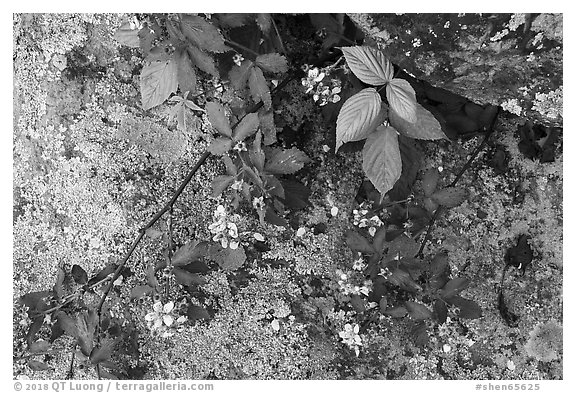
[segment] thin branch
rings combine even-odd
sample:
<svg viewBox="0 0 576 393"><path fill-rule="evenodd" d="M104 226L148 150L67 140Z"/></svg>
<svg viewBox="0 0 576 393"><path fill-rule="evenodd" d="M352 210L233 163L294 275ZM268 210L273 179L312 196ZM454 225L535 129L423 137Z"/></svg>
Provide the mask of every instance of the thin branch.
<svg viewBox="0 0 576 393"><path fill-rule="evenodd" d="M286 54L287 53L285 47L283 43L283 41L273 17L271 15L270 18L276 34L280 43L280 45L282 53Z"/></svg>
<svg viewBox="0 0 576 393"><path fill-rule="evenodd" d="M261 55L257 52L241 44L229 40L225 40L225 44L229 46L232 46L236 48L240 49L245 52L247 52L251 54L255 57L257 57Z"/></svg>

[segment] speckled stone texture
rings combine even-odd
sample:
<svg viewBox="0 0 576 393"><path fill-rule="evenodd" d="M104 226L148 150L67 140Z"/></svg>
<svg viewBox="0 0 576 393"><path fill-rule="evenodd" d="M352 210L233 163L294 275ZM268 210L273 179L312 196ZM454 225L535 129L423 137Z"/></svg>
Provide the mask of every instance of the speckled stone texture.
<svg viewBox="0 0 576 393"><path fill-rule="evenodd" d="M367 34L366 45L379 45L395 64L435 86L444 88L480 104L500 105L506 110L532 121L552 126L562 126L563 78L563 14L350 14L351 19Z"/></svg>

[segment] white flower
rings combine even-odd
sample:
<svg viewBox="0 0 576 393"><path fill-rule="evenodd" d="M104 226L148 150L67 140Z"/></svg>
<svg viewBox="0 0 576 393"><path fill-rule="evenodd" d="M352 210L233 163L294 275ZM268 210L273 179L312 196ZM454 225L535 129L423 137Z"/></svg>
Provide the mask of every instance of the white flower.
<svg viewBox="0 0 576 393"><path fill-rule="evenodd" d="M362 344L361 338L358 333L359 333L359 326L357 323L353 328L351 324L345 324L343 331L339 332L339 335L343 342L351 348L355 350L356 356L359 356L359 352L360 352L359 348Z"/></svg>
<svg viewBox="0 0 576 393"><path fill-rule="evenodd" d="M266 208L265 207L264 198L261 196L259 197L255 197L252 202L254 209L262 211Z"/></svg>
<svg viewBox="0 0 576 393"><path fill-rule="evenodd" d="M241 64L244 59L242 55L238 53L236 53L233 58L233 62L238 66L241 66Z"/></svg>
<svg viewBox="0 0 576 393"><path fill-rule="evenodd" d="M170 327L174 322L174 318L170 315L174 307L174 302L170 301L163 306L160 302L156 302L153 306L153 311L149 313L145 316L145 319L148 323L149 328L153 331L158 330L162 330L163 326Z"/></svg>

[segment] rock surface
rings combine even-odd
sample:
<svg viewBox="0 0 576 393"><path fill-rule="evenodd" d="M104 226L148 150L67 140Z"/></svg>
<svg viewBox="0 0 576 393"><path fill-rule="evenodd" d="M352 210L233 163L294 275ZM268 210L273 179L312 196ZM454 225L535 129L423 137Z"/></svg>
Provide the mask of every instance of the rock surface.
<svg viewBox="0 0 576 393"><path fill-rule="evenodd" d="M501 105L503 109L532 121L552 126L562 126L563 72L563 16L559 14L350 14L351 19L367 34L367 45L375 43L383 48L392 61L418 78L468 98L479 104Z"/></svg>

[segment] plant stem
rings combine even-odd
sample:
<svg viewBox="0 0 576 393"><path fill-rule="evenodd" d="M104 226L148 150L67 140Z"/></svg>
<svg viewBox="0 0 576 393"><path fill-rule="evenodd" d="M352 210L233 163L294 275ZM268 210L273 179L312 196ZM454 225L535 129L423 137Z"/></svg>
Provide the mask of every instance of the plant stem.
<svg viewBox="0 0 576 393"><path fill-rule="evenodd" d="M261 55L257 52L241 44L229 40L225 40L225 44L229 46L232 46L242 50L243 51L252 54L255 58Z"/></svg>
<svg viewBox="0 0 576 393"><path fill-rule="evenodd" d="M468 160L456 176L454 180L450 183L448 187L454 187L462 177L465 171L469 169L472 163L485 146L494 130L494 126L496 122L500 110L499 106L489 127L485 128L486 133L482 141L476 148ZM419 249L417 256L422 258L423 254L423 251L429 238L430 238L431 232L436 220L444 209L443 206L439 206L433 216L430 222L424 238Z"/></svg>
<svg viewBox="0 0 576 393"><path fill-rule="evenodd" d="M277 36L279 41L282 53L286 54L287 53L278 29L276 23L271 14L271 21Z"/></svg>

